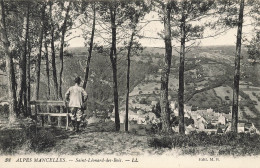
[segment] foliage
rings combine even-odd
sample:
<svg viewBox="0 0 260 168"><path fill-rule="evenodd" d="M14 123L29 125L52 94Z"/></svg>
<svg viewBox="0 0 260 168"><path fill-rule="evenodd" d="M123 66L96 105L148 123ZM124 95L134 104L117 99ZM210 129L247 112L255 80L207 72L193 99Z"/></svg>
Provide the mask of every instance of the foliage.
<svg viewBox="0 0 260 168"><path fill-rule="evenodd" d="M258 60L259 60L260 54L260 42L259 44L260 38L260 31L259 31L255 33L255 37L253 37L249 44L245 47L247 47L247 51L249 56L249 60L250 59L254 60L251 62L253 63Z"/></svg>
<svg viewBox="0 0 260 168"><path fill-rule="evenodd" d="M35 128L35 126L31 126L27 128L17 129L4 129L0 131L1 132L0 141L0 150L2 154L11 154L16 153L19 151L24 150L24 152L34 151L35 152L41 152L50 151L51 147L55 146L58 139L56 136L60 136L60 138L67 138L67 136L61 130L55 129L50 130L44 129Z"/></svg>
<svg viewBox="0 0 260 168"><path fill-rule="evenodd" d="M230 132L222 135L218 134L214 134L208 135L204 132L197 133L193 132L191 134L187 135L174 134L170 136L164 137L166 136L161 136L151 137L148 141L148 146L156 148L173 148L177 147L178 148L188 149L192 150L188 153L186 149L187 154L197 154L193 152L200 147L205 147L209 149L217 146L219 150L219 154L222 155L230 154L233 155L260 155L260 135L256 134L242 133L238 133L238 134Z"/></svg>
<svg viewBox="0 0 260 168"><path fill-rule="evenodd" d="M192 118L184 117L184 122L185 126L190 126L188 125L194 124L194 120ZM178 126L179 125L179 121L180 119L179 118L181 117L177 116L173 116L172 119L172 123L171 121L173 127L174 126Z"/></svg>
<svg viewBox="0 0 260 168"><path fill-rule="evenodd" d="M147 99L146 98L142 98L140 101L140 104L148 104Z"/></svg>
<svg viewBox="0 0 260 168"><path fill-rule="evenodd" d="M0 109L0 117L4 116L7 117L9 113L9 105L6 105L2 106L1 104Z"/></svg>
<svg viewBox="0 0 260 168"><path fill-rule="evenodd" d="M55 136L50 132L46 130L42 129L43 130L40 130L36 133L30 134L28 138L29 138L29 148L37 152L40 152L45 150L49 148L50 147L54 147L56 142Z"/></svg>
<svg viewBox="0 0 260 168"><path fill-rule="evenodd" d="M162 137L156 137L148 140L148 144L150 147L161 148L170 148L171 150L172 146L172 139L170 137L164 136Z"/></svg>

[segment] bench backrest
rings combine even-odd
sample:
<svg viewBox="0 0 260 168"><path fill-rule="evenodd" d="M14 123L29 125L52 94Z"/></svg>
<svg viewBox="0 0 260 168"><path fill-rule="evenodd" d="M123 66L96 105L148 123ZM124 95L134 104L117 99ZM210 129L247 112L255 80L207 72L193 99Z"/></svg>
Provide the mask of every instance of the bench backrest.
<svg viewBox="0 0 260 168"><path fill-rule="evenodd" d="M48 100L33 100L35 101L30 101L30 105L41 105L56 106L65 106L65 102L64 101L60 101Z"/></svg>

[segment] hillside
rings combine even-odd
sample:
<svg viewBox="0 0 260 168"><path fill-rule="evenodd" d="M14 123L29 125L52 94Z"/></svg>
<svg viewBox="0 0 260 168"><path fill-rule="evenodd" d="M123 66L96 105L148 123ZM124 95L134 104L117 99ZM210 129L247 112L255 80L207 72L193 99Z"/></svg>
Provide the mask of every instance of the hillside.
<svg viewBox="0 0 260 168"><path fill-rule="evenodd" d="M204 46L200 47L196 47L186 54L185 69L185 96L192 100L187 103L197 106L199 100L195 100L194 96L201 97L203 96L195 93L204 88L209 88L206 91L218 86L218 87L227 82L232 82L233 74L232 60L234 59L234 46L223 46L207 47ZM149 95L153 100L157 100L158 98L160 86L160 71L159 69L163 62L163 58L164 50L160 48L155 48L147 47L137 55L132 56L130 83L131 96ZM100 110L111 109L113 104L112 77L112 72L110 60L106 52L102 53L94 52L91 62L89 82L87 86L87 91L89 95L89 105L90 111L97 109ZM64 58L63 87L63 95L69 86L73 84L74 77L78 75L83 79L84 75L86 60L87 49L82 47L68 49L72 56ZM125 57L127 56L120 54L122 55L118 55L118 81L120 100L120 106L124 106L126 82L126 72L127 64ZM169 88L169 94L172 101L177 101L178 79L178 66L179 62L178 55L174 52L170 77ZM45 70L41 70L41 76L40 99L46 99L46 74ZM252 72L249 72L250 66L242 66L242 80L252 81L256 79ZM212 97L212 102L219 103L221 99ZM57 57L57 69L59 74L60 64L59 59ZM1 87L3 93L6 90L4 85L1 81L2 87ZM204 105L200 108L205 108L212 105L212 103L209 105ZM246 55L241 62L246 62ZM246 53L244 48L241 53ZM45 67L43 60L42 67ZM51 88L53 88L53 83L51 83ZM52 89L51 91L52 95L54 92ZM210 91L212 95L214 92Z"/></svg>

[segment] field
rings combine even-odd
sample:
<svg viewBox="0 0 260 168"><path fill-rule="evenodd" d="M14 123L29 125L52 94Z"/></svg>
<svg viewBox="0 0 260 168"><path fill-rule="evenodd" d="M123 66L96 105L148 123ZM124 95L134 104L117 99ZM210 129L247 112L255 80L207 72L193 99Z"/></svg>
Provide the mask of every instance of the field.
<svg viewBox="0 0 260 168"><path fill-rule="evenodd" d="M240 87L243 92L247 94L253 103L253 105L255 108L255 110L254 111L250 110L246 110L245 113L246 118L252 122L256 127L256 128L260 129L260 99L256 98L259 96L260 96L260 88L248 85L241 85Z"/></svg>
<svg viewBox="0 0 260 168"><path fill-rule="evenodd" d="M192 99L188 102L189 105L198 107L206 109L211 108L217 107L221 104L221 100L218 97L217 98L215 93L212 89L204 92L203 92L195 94Z"/></svg>
<svg viewBox="0 0 260 168"><path fill-rule="evenodd" d="M228 96L229 100L232 100L233 95L233 91L231 87L227 86L228 87L221 86L213 89L215 90L215 91L218 97L219 97L223 100L221 101L225 101L225 97Z"/></svg>
<svg viewBox="0 0 260 168"><path fill-rule="evenodd" d="M154 90L155 92L156 90L159 91L160 87L160 83L156 82L150 82L146 84L140 84L136 86L130 94L130 96L135 96L145 94L152 94Z"/></svg>

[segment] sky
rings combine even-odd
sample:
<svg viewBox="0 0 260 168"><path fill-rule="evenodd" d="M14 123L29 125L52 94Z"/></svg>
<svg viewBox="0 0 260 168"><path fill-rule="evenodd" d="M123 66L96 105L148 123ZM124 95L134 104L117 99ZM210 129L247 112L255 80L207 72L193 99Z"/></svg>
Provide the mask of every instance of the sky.
<svg viewBox="0 0 260 168"><path fill-rule="evenodd" d="M164 41L161 39L156 39L154 38L159 38L158 33L162 31L163 29L163 25L161 22L157 21L153 21L146 25L140 32L141 35L147 37L155 37L153 38L143 38L139 40L143 47L164 47ZM203 46L226 45L234 45L236 44L236 40L237 28L233 28L222 34L215 37L205 38L206 39L197 40L197 42L201 43L198 45ZM70 47L83 47L84 45L84 40L82 37L78 37L69 41ZM244 37L246 37L250 39L251 35L250 34L252 31L252 26L244 26L243 29L243 33ZM153 13L148 15L143 19L146 20L155 20L159 19L157 18L158 14ZM205 31L204 35L205 37L209 35L214 34L214 30L207 30L209 31ZM74 35L78 35L80 36L82 32L79 29L75 31ZM244 25L247 25L250 21L245 18L244 21ZM177 46L180 44L174 44L174 40L172 44Z"/></svg>

